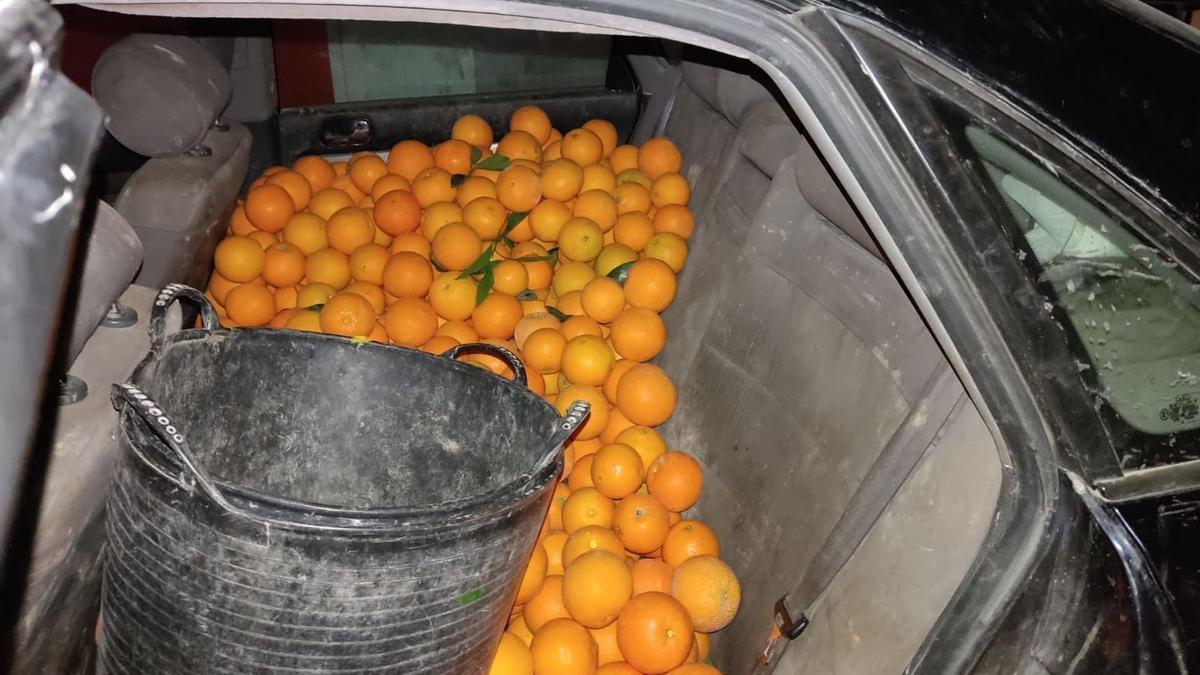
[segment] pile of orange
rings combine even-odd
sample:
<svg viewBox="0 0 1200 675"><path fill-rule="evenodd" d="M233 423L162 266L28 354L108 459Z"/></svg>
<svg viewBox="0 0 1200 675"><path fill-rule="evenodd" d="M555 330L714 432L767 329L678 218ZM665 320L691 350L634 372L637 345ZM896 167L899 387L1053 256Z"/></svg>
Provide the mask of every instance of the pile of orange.
<svg viewBox="0 0 1200 675"><path fill-rule="evenodd" d="M226 327L271 327L313 331L441 353L459 343L486 342L506 347L521 356L531 388L563 412L576 399L591 403L591 415L566 451L564 475L524 575L512 616L492 666L493 675L551 675L708 674L709 636L732 620L741 596L736 577L720 558L717 538L707 526L682 514L697 501L703 481L700 465L687 454L668 450L656 429L674 412L677 388L652 359L662 351L668 337L660 314L674 299L694 225L679 149L663 136L640 145L619 145L615 126L599 118L561 134L542 109L529 105L512 112L508 133L496 141L488 123L468 114L455 121L448 140L432 147L413 140L400 141L384 158L367 151L335 163L314 155L264 172L232 214L228 235L217 247L207 295ZM504 361L478 354L460 358L503 377L513 375Z"/></svg>

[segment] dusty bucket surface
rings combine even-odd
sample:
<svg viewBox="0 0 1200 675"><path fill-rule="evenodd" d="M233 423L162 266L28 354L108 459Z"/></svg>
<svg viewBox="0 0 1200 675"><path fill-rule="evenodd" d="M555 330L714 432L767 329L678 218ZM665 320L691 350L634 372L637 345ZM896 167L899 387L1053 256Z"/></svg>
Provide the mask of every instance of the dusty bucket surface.
<svg viewBox="0 0 1200 675"><path fill-rule="evenodd" d="M114 387L113 400L120 413L120 455L109 497L100 658L103 673L330 672L483 673L503 627L561 467L563 445L587 415L586 404L573 407L565 418L524 386L524 372L517 357L489 345L462 345L439 357L412 350L316 334L268 329L218 330L215 312L198 291L174 284L160 293L151 322L151 351L128 384ZM165 335L165 310L181 295L200 304L204 328ZM452 358L460 352L479 349L508 360L517 376L510 382Z"/></svg>

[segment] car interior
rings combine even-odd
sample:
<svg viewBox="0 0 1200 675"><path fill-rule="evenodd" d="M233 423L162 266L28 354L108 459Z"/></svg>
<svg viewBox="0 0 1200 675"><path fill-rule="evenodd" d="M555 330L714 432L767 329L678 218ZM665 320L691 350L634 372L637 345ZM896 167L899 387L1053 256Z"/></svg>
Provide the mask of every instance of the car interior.
<svg viewBox="0 0 1200 675"><path fill-rule="evenodd" d="M714 637L712 663L726 673L861 673L900 672L918 651L964 578L970 575L993 522L1004 473L1000 450L980 410L967 394L895 268L813 140L766 72L742 59L666 39L524 30L412 23L206 19L146 23L133 16L105 15L109 39L96 40L95 10L67 7L63 70L87 74L83 84L107 115L107 137L94 166L91 215L69 370L87 385L87 394L60 405L21 612L17 665L29 672L88 672L97 607L105 486L115 450L111 382L124 382L147 349L147 319L157 289L175 281L203 288L231 212L250 181L271 165L287 165L306 153L342 157L360 150L384 152L400 139L444 140L455 117L470 109L503 133L510 110L533 101L564 131L596 116L613 120L624 143L667 135L681 148L697 226L677 300L663 315L670 340L657 362L679 386L676 414L662 430L669 446L695 454L705 468L705 491L694 510L713 527L744 591L734 623ZM918 446L875 519L844 560L834 560L832 581L812 585L860 502L881 497L863 489L874 475L897 470L889 447ZM768 667L760 663L773 627L776 602L807 582L809 627ZM329 69L327 82L313 72L314 59Z"/></svg>

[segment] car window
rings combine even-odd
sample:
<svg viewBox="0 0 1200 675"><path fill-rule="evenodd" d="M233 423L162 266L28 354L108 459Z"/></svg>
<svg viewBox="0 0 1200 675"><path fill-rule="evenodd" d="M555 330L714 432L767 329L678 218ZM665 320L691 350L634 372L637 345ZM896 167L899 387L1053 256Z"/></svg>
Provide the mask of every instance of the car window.
<svg viewBox="0 0 1200 675"><path fill-rule="evenodd" d="M1054 313L1076 355L1076 365L1095 400L1122 467L1125 471L1196 459L1196 444L1200 439L1200 289L1195 279L1142 235L1134 223L1123 221L1106 203L1066 177L1047 161L1017 148L998 133L946 104L938 105L947 108L962 146L978 160L979 165L1012 217L1013 245L1043 292L1048 309Z"/></svg>

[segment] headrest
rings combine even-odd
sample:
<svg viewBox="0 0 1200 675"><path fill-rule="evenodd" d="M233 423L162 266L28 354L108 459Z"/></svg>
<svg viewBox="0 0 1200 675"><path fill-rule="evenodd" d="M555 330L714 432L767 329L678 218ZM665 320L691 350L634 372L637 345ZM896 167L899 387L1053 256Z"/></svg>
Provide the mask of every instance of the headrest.
<svg viewBox="0 0 1200 675"><path fill-rule="evenodd" d="M178 155L196 146L228 104L231 96L231 86L228 74L213 55L189 38L171 35L135 34L121 40L106 50L97 62L92 75L92 93L107 115L107 128L118 141L135 152L152 157Z"/></svg>
<svg viewBox="0 0 1200 675"><path fill-rule="evenodd" d="M737 125L743 116L751 107L760 102L773 100L768 90L749 75L724 68L715 67L695 62L685 61L681 68L684 81L698 96L732 123Z"/></svg>
<svg viewBox="0 0 1200 675"><path fill-rule="evenodd" d="M814 209L868 251L879 258L883 257L877 245L865 225L833 176L807 138L801 137L796 153L796 167L797 181L800 192Z"/></svg>

